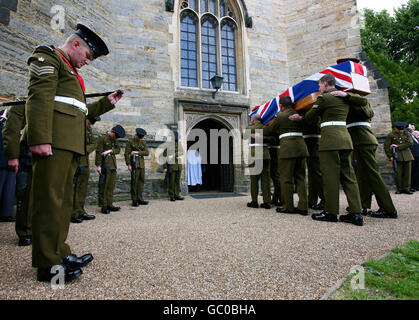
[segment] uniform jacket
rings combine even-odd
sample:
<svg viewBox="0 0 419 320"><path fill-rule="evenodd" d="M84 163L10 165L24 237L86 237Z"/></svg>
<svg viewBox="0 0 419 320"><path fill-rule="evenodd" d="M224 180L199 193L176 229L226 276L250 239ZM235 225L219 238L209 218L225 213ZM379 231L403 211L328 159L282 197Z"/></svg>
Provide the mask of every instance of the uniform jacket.
<svg viewBox="0 0 419 320"><path fill-rule="evenodd" d="M301 133L301 136L292 136L284 137L280 139L280 147L278 155L280 159L307 157L309 154L306 145L302 136L302 122L295 122L288 119L290 115L296 114L296 110L289 108L281 112L276 115L270 128L269 134L279 136L283 134L294 132Z"/></svg>
<svg viewBox="0 0 419 320"><path fill-rule="evenodd" d="M170 164L173 171L181 171L182 169L182 165L181 158L184 153L183 154L183 149L181 145L176 141L174 150L171 149L173 148L166 148L163 153L163 156L167 157L167 161L164 166L165 169L169 169L168 166ZM173 156L173 160L169 162L168 160L169 156Z"/></svg>
<svg viewBox="0 0 419 320"><path fill-rule="evenodd" d="M25 118L25 105L23 104L21 105L15 105L11 107L8 111L8 119L6 122L2 131L3 135L4 153L8 159L12 159L19 158L20 150L20 145L21 131L24 127L26 123Z"/></svg>
<svg viewBox="0 0 419 320"><path fill-rule="evenodd" d="M308 111L304 117L307 122L316 122L319 115L321 119L321 123L332 121L346 122L346 121L350 106L348 101L340 97L335 97L329 93L338 89L331 89L328 91L318 96L316 104ZM333 126L326 126L321 128L321 137L319 141L319 151L346 150L353 150L353 146L350 134L345 126L331 125Z"/></svg>
<svg viewBox="0 0 419 320"><path fill-rule="evenodd" d="M102 161L102 153L105 151L112 149L112 152L108 155L106 159L106 163L109 167L110 170L117 170L116 155L120 153L120 147L118 142L117 139L112 139L108 133L104 133L104 134L100 136L97 140L97 145L95 159L95 165L98 166L103 166Z"/></svg>
<svg viewBox="0 0 419 320"><path fill-rule="evenodd" d="M50 46L38 46L28 60L29 70L29 77L28 98L26 103L27 137L28 146L43 144L51 144L53 148L65 150L84 155L86 151L86 114L78 108L70 104L55 101L56 96L72 98L82 103L86 102L84 93L75 73L56 50L58 50L69 60L68 55L63 51ZM98 101L87 105L88 112L87 117L90 119L100 115L114 108L106 96Z"/></svg>
<svg viewBox="0 0 419 320"><path fill-rule="evenodd" d="M410 134L407 131L403 130L398 133L394 131L388 134L384 143L384 150L386 154L389 159L393 156L390 148L391 144L395 144L399 146L396 149L398 161L409 161L414 160L413 156L410 150L413 144L413 140Z"/></svg>
<svg viewBox="0 0 419 320"><path fill-rule="evenodd" d="M125 149L125 161L127 165L131 164L131 155L130 155L132 151L139 151L139 156L135 158L139 168L145 168L144 156L148 156L149 154L149 150L147 144L144 140L140 140L140 141L136 138L134 137L127 142Z"/></svg>
<svg viewBox="0 0 419 320"><path fill-rule="evenodd" d="M263 138L263 146L259 146L263 148L262 152L263 152L263 159L265 160L270 159L270 155L268 147L269 139L269 138L266 133L267 132L267 128L263 124L259 122L260 123L255 123L251 125L250 125L245 129L250 130L251 134L255 134L257 131L255 130L262 130ZM250 140L250 155L254 160L255 158L256 150L257 146L251 146L259 142L257 140L251 137Z"/></svg>
<svg viewBox="0 0 419 320"><path fill-rule="evenodd" d="M371 119L374 117L374 112L370 104L366 98L352 93L348 93L350 97L348 100L350 104L350 108L347 119L347 125L359 122L364 122L371 123ZM362 125L348 127L348 130L351 136L352 140L354 146L361 145L378 145L378 142L370 127Z"/></svg>
<svg viewBox="0 0 419 320"><path fill-rule="evenodd" d="M302 128L303 136L305 142L309 153L309 157L319 158L318 152L319 146L320 132L321 134L320 125L320 117L317 117L317 121L309 122L303 120L302 124Z"/></svg>
<svg viewBox="0 0 419 320"><path fill-rule="evenodd" d="M81 165L89 165L89 154L93 152L96 149L97 145L97 139L94 137L92 128L90 127L86 127L87 132L86 137L86 153L84 156L80 156L79 159L78 163Z"/></svg>

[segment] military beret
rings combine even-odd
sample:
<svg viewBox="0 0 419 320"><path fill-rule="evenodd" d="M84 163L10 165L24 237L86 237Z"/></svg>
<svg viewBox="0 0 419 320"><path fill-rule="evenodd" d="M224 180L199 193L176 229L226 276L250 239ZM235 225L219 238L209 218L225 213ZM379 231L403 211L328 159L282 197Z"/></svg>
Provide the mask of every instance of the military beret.
<svg viewBox="0 0 419 320"><path fill-rule="evenodd" d="M96 118L89 119L89 120L92 125L96 124L94 123L101 120L101 118L99 117L94 117Z"/></svg>
<svg viewBox="0 0 419 320"><path fill-rule="evenodd" d="M77 24L76 27L76 34L80 36L88 45L92 51L93 54L92 59L93 60L103 55L108 55L109 51L106 45L102 39L95 33L83 24Z"/></svg>
<svg viewBox="0 0 419 320"><path fill-rule="evenodd" d="M117 139L120 138L124 138L125 136L125 132L124 128L120 125L116 125L112 130L115 134Z"/></svg>
<svg viewBox="0 0 419 320"><path fill-rule="evenodd" d="M397 121L399 122L395 122L394 125L395 127L399 128L403 128L407 127L407 123L405 122Z"/></svg>
<svg viewBox="0 0 419 320"><path fill-rule="evenodd" d="M147 133L144 129L140 128L136 128L136 134L140 137L144 137Z"/></svg>

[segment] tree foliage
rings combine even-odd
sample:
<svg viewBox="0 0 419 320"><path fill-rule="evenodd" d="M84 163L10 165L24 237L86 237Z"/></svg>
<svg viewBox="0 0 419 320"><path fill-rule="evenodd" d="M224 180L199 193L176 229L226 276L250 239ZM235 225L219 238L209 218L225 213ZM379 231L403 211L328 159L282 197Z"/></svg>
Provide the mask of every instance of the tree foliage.
<svg viewBox="0 0 419 320"><path fill-rule="evenodd" d="M407 4L395 10L393 17L385 10L379 12L375 12L369 9L365 9L364 14L365 24L365 28L361 30L361 38L363 50L372 62L392 86L389 90L390 106L393 121L403 121L419 123L419 99L418 95L419 83L419 61L418 57L419 43L419 0L410 0Z"/></svg>

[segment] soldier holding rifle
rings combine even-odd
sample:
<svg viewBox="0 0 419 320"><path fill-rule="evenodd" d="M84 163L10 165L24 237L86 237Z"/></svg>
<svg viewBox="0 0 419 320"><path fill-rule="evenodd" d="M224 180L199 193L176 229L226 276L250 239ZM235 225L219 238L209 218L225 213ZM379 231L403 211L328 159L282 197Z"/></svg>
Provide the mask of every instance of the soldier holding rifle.
<svg viewBox="0 0 419 320"><path fill-rule="evenodd" d="M144 200L142 195L145 179L145 169L144 156L148 156L149 152L147 144L143 139L146 134L147 134L145 130L141 128L137 128L135 136L131 139L130 139L126 145L125 152L125 159L128 169L131 173L131 188L132 206L137 207L140 205L147 205L149 202Z"/></svg>
<svg viewBox="0 0 419 320"><path fill-rule="evenodd" d="M55 276L63 277L66 283L79 277L82 273L81 269L94 259L90 253L79 257L71 253L71 249L66 243L69 228L73 199L73 179L77 165L77 156L86 154L86 118L91 119L113 109L118 101L122 98L123 90L111 94L94 103L86 105L84 81L76 71L98 57L109 54L107 46L100 37L84 25L78 24L76 33L67 38L63 46L59 48L47 45L38 46L28 60L29 74L28 98L25 106L27 126L26 127L26 140L33 157L31 198L37 200L32 203L32 265L37 268L37 280L50 282Z"/></svg>

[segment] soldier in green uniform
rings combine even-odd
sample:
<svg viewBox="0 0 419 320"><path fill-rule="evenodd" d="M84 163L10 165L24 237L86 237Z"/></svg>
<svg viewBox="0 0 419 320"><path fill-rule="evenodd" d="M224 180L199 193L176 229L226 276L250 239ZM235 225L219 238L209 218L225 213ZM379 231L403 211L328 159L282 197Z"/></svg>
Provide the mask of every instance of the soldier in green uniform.
<svg viewBox="0 0 419 320"><path fill-rule="evenodd" d="M323 182L323 187L325 198L325 211L312 215L313 220L337 222L339 213L339 187L341 183L349 205L349 214L340 216L340 221L351 223L359 226L363 226L363 217L361 213L362 208L358 186L356 178L351 162L351 156L353 148L352 141L346 126L346 120L350 106L350 102L332 95L331 92L336 91L335 85L336 81L335 77L331 74L327 74L318 81L320 90L320 94L317 99L317 103L305 114L304 118L308 121L314 123L321 116L321 137L319 141L319 152L320 166Z"/></svg>
<svg viewBox="0 0 419 320"><path fill-rule="evenodd" d="M73 207L73 211L71 219L71 223L80 223L84 220L94 220L96 216L87 214L84 208L85 201L87 193L89 176L90 176L89 159L89 154L93 152L96 148L96 139L93 135L92 126L96 123L94 122L100 121L100 116L92 119L86 119L86 128L87 132L86 137L86 155L78 157L78 164L75 175L73 179L74 192Z"/></svg>
<svg viewBox="0 0 419 320"><path fill-rule="evenodd" d="M273 185L273 189L274 191L272 195L271 204L278 207L283 205L281 198L280 173L279 175L279 156L280 142L279 137L275 134L268 142L268 147L270 158L270 175ZM265 125L269 127L273 122L269 123L271 124Z"/></svg>
<svg viewBox="0 0 419 320"><path fill-rule="evenodd" d="M353 156L357 163L357 169L356 174L361 198L362 212L364 215L368 213L371 217L392 218L397 218L397 212L394 205L387 187L379 171L376 156L376 151L378 146L378 142L371 129L371 120L374 116L374 112L367 99L356 94L339 91L335 91L330 94L349 100L351 104L347 119L347 127L352 139L354 150ZM372 194L374 194L380 210L368 212L368 208L371 208Z"/></svg>
<svg viewBox="0 0 419 320"><path fill-rule="evenodd" d="M182 161L183 149L179 142L179 136L175 131L173 138L174 142L169 140L167 146L163 153L163 155L167 160L164 166L164 171L167 175L168 191L169 200L172 201L181 200L185 200L180 194L180 183L182 168L183 168Z"/></svg>
<svg viewBox="0 0 419 320"><path fill-rule="evenodd" d="M86 149L86 117L91 119L113 109L116 102L122 98L123 90L114 92L94 103L86 105L83 80L76 70L109 52L101 38L84 25L76 24L77 31L67 39L61 48L44 45L37 47L28 60L29 70L29 78L28 97L25 108L26 114L26 140L33 157L32 184L30 198L36 200L32 202L32 265L37 268L37 281L49 281L57 275L63 276L65 283L74 280L82 274L82 268L92 261L93 257L90 253L79 257L71 253L70 247L65 243L68 234L73 202L73 179L77 165L77 155L85 155Z"/></svg>
<svg viewBox="0 0 419 320"><path fill-rule="evenodd" d="M3 130L3 135L4 151L5 155L8 159L8 167L16 173L16 218L15 231L19 238L18 245L23 246L31 245L32 241L31 213L29 204L31 180L32 180L32 157L25 140L21 140L21 130L26 126L25 113L25 105L15 105L9 108L8 115L8 119L5 124Z"/></svg>
<svg viewBox="0 0 419 320"><path fill-rule="evenodd" d="M413 140L410 134L405 130L407 123L405 122L395 122L395 131L388 134L384 143L384 150L387 156L390 161L396 161L397 165L397 172L395 175L396 186L397 188L396 194L402 194L402 193L411 195L414 192L409 191L411 182L411 163L414 159L410 149L413 144ZM394 156L392 150L394 148L397 156L396 160Z"/></svg>
<svg viewBox="0 0 419 320"><path fill-rule="evenodd" d="M307 189L305 177L306 173L306 157L309 155L303 137L301 122L294 122L288 118L297 113L293 108L292 99L288 96L284 96L279 99L280 111L275 117L269 135L278 135L280 140L279 159L279 167L283 206L276 209L280 213L308 215L308 208ZM294 184L299 198L297 208L295 208L293 195L294 193Z"/></svg>
<svg viewBox="0 0 419 320"><path fill-rule="evenodd" d="M144 156L149 156L149 150L147 144L143 139L146 134L147 134L145 130L141 128L137 128L135 136L127 142L125 149L125 161L131 174L131 188L132 206L137 207L140 205L147 205L149 201L145 201L142 194L145 181L145 167Z"/></svg>
<svg viewBox="0 0 419 320"><path fill-rule="evenodd" d="M320 167L319 155L318 148L319 150L320 128L320 119L318 116L318 120L313 123L308 123L305 121L303 121L303 137L306 144L309 155L307 158L308 186L308 204L310 209L317 210L324 210L324 206L325 200L323 190L323 185L321 172ZM321 201L318 204L318 199Z"/></svg>
<svg viewBox="0 0 419 320"><path fill-rule="evenodd" d="M261 208L270 209L271 194L270 181L270 156L268 148L268 143L264 140L269 139L265 133L268 128L261 123L261 118L259 114L254 114L251 119L251 125L246 128L246 130L250 130L251 134L250 153L249 166L250 167L251 197L252 201L246 204L248 207L259 208L258 200L259 186L259 179L261 182L261 186L263 198L263 202L260 206ZM257 141L260 137L260 133L255 130L262 131L264 143L259 143ZM251 161L255 161L252 164ZM262 156L262 159L259 157Z"/></svg>
<svg viewBox="0 0 419 320"><path fill-rule="evenodd" d="M98 138L95 159L95 163L97 171L100 175L99 180L99 195L103 195L100 199L101 213L108 214L112 211L119 211L120 207L113 206L113 195L115 187L117 171L116 155L120 153L120 146L117 139L125 137L125 131L123 127L118 124L109 131Z"/></svg>

